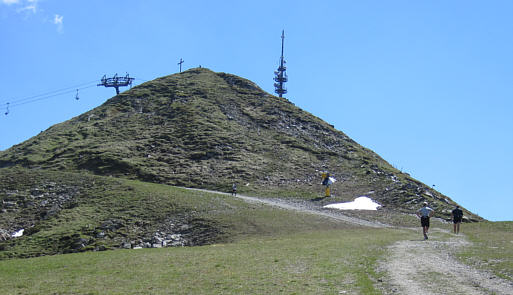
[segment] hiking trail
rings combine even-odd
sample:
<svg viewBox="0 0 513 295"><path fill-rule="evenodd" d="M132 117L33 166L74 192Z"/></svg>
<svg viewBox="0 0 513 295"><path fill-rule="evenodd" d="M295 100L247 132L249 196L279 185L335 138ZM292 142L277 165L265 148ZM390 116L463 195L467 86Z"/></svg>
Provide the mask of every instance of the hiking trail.
<svg viewBox="0 0 513 295"><path fill-rule="evenodd" d="M471 245L464 235L454 235L442 229L432 229L428 240L423 240L421 226L417 228L401 228L413 231L412 236L418 236L418 239L404 240L399 241L388 247L386 258L379 263L378 271L385 272L385 281L379 282L377 287L385 294L419 294L428 295L463 294L467 295L498 294L513 295L513 282L502 279L486 271L477 269L459 262L454 256L459 248ZM284 209L327 217L340 221L357 225L378 228L391 228L392 226L378 222L365 220L345 215L341 212L323 210L321 207L309 206L305 203L296 202L279 199L268 199L246 196L237 194L235 197L251 203L259 203ZM200 189L190 189L194 190L227 195L232 194L222 192Z"/></svg>
<svg viewBox="0 0 513 295"><path fill-rule="evenodd" d="M513 282L508 281L497 277L491 273L473 268L458 261L454 256L457 250L470 244L463 235L446 236L453 235L441 230L433 230L429 240L424 241L420 227L417 231L418 239L406 240L399 241L388 247L388 255L380 264L378 269L386 273L386 280L383 284L383 294L463 294L467 295L488 294L513 294Z"/></svg>

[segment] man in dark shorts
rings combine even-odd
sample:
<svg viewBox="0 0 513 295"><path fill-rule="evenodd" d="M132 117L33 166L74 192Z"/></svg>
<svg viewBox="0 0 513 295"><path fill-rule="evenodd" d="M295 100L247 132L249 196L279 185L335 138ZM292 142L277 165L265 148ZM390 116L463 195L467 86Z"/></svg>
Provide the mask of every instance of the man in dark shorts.
<svg viewBox="0 0 513 295"><path fill-rule="evenodd" d="M454 232L455 234L459 234L460 227L461 221L462 223L463 211L459 208L458 204L454 210L452 210L451 215L453 220L454 226Z"/></svg>
<svg viewBox="0 0 513 295"><path fill-rule="evenodd" d="M423 229L424 240L428 240L428 236L427 236L430 224L430 217L432 217L434 213L434 210L428 207L428 203L424 201L423 205L425 205L415 213L421 220L421 225Z"/></svg>

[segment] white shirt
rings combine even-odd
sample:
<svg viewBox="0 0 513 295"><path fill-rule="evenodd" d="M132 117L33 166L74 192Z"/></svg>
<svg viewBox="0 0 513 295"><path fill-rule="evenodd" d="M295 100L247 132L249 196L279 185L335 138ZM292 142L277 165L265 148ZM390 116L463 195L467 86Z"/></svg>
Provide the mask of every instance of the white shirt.
<svg viewBox="0 0 513 295"><path fill-rule="evenodd" d="M419 211L416 211L420 213L422 217L429 217L430 213L431 212L434 210L426 206L424 206L424 207L418 210Z"/></svg>

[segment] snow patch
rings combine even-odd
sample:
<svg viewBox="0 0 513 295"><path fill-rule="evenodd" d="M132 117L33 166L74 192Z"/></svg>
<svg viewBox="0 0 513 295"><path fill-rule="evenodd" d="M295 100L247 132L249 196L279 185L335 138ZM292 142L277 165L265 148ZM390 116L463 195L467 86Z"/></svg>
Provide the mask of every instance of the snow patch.
<svg viewBox="0 0 513 295"><path fill-rule="evenodd" d="M24 229L21 229L17 231L12 234L12 236L13 238L20 237L23 235Z"/></svg>
<svg viewBox="0 0 513 295"><path fill-rule="evenodd" d="M329 208L343 210L377 210L377 208L381 206L368 197L366 196L360 196L353 201L351 202L340 203L330 204L323 207L324 208Z"/></svg>

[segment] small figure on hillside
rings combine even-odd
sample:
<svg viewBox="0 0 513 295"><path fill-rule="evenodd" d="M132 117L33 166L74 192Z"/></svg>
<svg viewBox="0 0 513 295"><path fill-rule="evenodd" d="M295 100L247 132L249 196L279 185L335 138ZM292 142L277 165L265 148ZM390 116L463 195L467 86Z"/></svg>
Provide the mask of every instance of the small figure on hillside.
<svg viewBox="0 0 513 295"><path fill-rule="evenodd" d="M323 172L322 175L322 181L321 183L324 187L325 185L325 197L331 197L331 192L330 187L336 180L332 177L331 177L329 172Z"/></svg>
<svg viewBox="0 0 513 295"><path fill-rule="evenodd" d="M421 225L423 229L424 241L428 239L427 233L428 234L430 223L430 217L432 217L434 213L434 210L428 207L428 203L424 201L423 205L425 205L415 213L421 220Z"/></svg>
<svg viewBox="0 0 513 295"><path fill-rule="evenodd" d="M237 187L236 183L233 183L232 188L232 196L236 196L237 192Z"/></svg>
<svg viewBox="0 0 513 295"><path fill-rule="evenodd" d="M463 211L459 208L458 204L454 210L452 210L451 215L453 219L454 227L454 232L455 234L459 234L460 226L463 216Z"/></svg>

